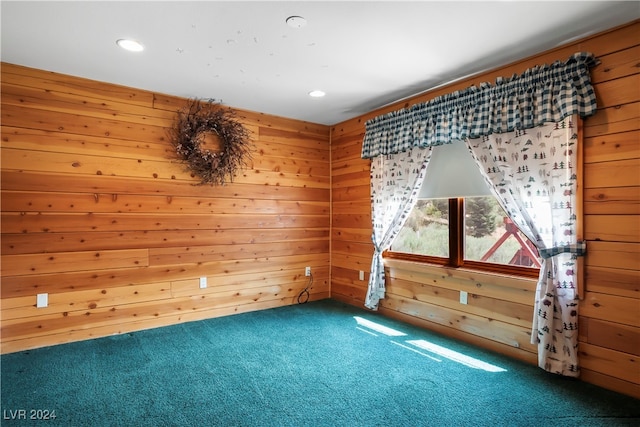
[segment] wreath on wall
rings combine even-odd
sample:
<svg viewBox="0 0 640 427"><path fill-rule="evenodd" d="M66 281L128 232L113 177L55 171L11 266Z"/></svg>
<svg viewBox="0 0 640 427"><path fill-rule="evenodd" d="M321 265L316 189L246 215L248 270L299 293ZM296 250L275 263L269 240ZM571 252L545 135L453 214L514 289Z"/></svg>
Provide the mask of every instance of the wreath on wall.
<svg viewBox="0 0 640 427"><path fill-rule="evenodd" d="M172 131L172 141L178 156L191 172L202 181L198 184L223 185L228 181L232 182L238 170L245 167L251 156L251 147L249 133L242 124L236 121L232 110L212 101L204 101L197 99L192 99L187 106L178 111L178 115ZM205 145L205 139L209 136L217 137L220 147L216 150L208 149Z"/></svg>

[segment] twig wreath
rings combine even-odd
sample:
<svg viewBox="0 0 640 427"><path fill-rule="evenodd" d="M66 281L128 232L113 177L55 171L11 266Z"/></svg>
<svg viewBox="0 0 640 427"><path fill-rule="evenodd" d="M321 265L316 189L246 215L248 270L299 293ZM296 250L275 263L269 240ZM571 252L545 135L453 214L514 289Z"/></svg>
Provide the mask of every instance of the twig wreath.
<svg viewBox="0 0 640 427"><path fill-rule="evenodd" d="M198 99L192 99L187 106L178 111L178 116L172 131L172 139L176 152L182 161L193 174L201 179L200 184L223 185L228 181L232 182L238 170L245 166L251 155L250 134L240 123L235 120L233 111L211 101L202 101ZM203 146L207 134L217 135L221 146L219 151L212 151Z"/></svg>

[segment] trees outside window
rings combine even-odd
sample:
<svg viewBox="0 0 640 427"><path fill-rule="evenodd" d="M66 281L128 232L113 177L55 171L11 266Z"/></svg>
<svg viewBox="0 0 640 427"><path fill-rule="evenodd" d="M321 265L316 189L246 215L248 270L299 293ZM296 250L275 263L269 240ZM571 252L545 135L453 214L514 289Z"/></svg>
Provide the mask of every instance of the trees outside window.
<svg viewBox="0 0 640 427"><path fill-rule="evenodd" d="M495 198L491 196L443 199L423 199L418 201L387 255L394 258L425 261L455 267L466 267L533 277L537 277L539 264L537 251L534 246L515 226L509 219Z"/></svg>

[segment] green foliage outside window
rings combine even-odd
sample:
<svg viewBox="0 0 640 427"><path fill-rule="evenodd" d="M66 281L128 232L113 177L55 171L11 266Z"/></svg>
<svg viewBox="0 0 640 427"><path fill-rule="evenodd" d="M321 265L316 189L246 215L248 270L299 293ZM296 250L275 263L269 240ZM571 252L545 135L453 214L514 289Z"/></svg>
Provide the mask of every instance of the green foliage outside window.
<svg viewBox="0 0 640 427"><path fill-rule="evenodd" d="M500 212L502 210L493 198L486 197L465 198L465 223L467 236L472 236L476 238L480 238L491 234L496 230L497 220L501 224L503 223L502 219L504 214Z"/></svg>
<svg viewBox="0 0 640 427"><path fill-rule="evenodd" d="M419 200L398 236L393 243L391 250L397 252L448 258L449 254L449 236L448 199L430 199L428 200ZM491 197L465 198L465 223L466 227L465 246L465 259L479 261L502 235L505 231L504 223L505 213L495 199ZM514 256L522 246L511 236L495 252L486 262L509 265Z"/></svg>

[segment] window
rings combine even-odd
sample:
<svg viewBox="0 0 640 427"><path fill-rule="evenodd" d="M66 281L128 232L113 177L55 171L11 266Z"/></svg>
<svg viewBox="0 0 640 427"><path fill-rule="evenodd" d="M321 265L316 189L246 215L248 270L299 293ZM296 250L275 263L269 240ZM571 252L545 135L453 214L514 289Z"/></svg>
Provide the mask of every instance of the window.
<svg viewBox="0 0 640 427"><path fill-rule="evenodd" d="M490 191L462 140L451 144L435 147L428 167L420 197L391 248L385 255L394 258L426 262L455 267L462 267L537 278L540 266L536 248L514 225Z"/></svg>
<svg viewBox="0 0 640 427"><path fill-rule="evenodd" d="M419 200L387 254L389 257L427 262L455 267L466 267L502 273L520 275L528 277L537 277L539 265L535 247L510 221L496 200L491 195L480 197Z"/></svg>

